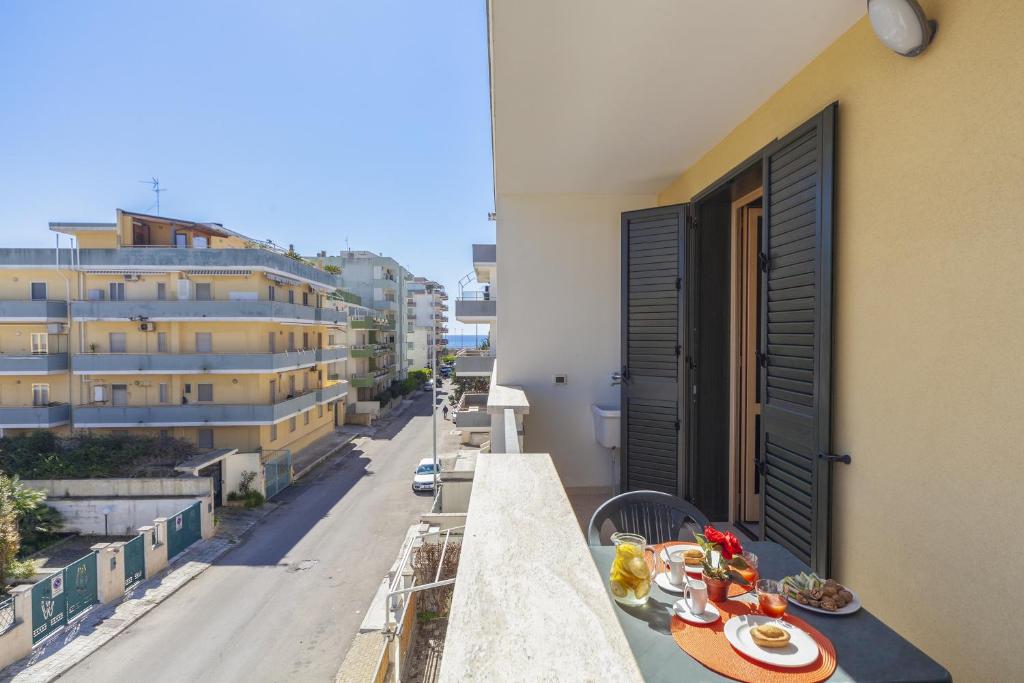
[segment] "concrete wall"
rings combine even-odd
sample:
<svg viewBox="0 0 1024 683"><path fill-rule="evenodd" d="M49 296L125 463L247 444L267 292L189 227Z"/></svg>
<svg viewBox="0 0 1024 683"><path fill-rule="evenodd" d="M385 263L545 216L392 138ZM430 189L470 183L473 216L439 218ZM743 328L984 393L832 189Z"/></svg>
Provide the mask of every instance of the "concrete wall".
<svg viewBox="0 0 1024 683"><path fill-rule="evenodd" d="M521 386L530 399L530 419L525 435L525 450L549 452L566 487L611 489L613 481L611 453L595 442L590 404L618 404L618 388L611 386L610 374L621 367L619 318L620 286L619 236L621 212L655 205L656 197L644 195L505 195L498 196L498 269L501 274L501 292L497 299L497 312L501 325L498 343L500 347L497 379L500 384ZM568 384L558 386L553 383L554 374L567 374Z"/></svg>
<svg viewBox="0 0 1024 683"><path fill-rule="evenodd" d="M904 59L880 46L866 18L854 26L659 195L660 204L685 201L774 138L785 134L831 102L839 100L835 288L833 452L853 454L853 466L839 468L833 481L836 578L855 587L872 611L950 669L955 680L1010 680L1021 676L1017 651L1004 645L1003 634L1014 630L1020 597L994 611L975 609L978 596L1001 594L1017 581L1024 558L1019 521L1024 515L1020 426L1024 408L1024 366L1019 355L1024 332L1023 230L1024 129L1022 125L1024 57L1018 47L1017 29L1024 21L1024 5L1016 0L993 0L983 3L947 0L921 3L940 26L935 42L919 59ZM980 520L985 538L998 539L998 560L970 573L969 591L908 590L908 586L949 586L962 580L961 567L949 558L950 543L978 537Z"/></svg>
<svg viewBox="0 0 1024 683"><path fill-rule="evenodd" d="M201 507L205 508L207 503L213 500L212 495L191 497L171 498L49 498L45 504L58 510L63 515L63 529L89 535L132 535L138 527L152 523L153 519L160 517L170 517L198 500L202 503Z"/></svg>
<svg viewBox="0 0 1024 683"><path fill-rule="evenodd" d="M161 478L69 479L22 480L23 484L30 488L46 492L48 498L102 497L199 497L211 495L213 491L213 480L209 477L168 477Z"/></svg>
<svg viewBox="0 0 1024 683"><path fill-rule="evenodd" d="M241 479L242 472L255 472L257 476L252 483L254 490L265 492L265 480L260 452L250 452L248 453L236 453L223 459L222 463L223 493L226 501L227 494L233 491L237 492Z"/></svg>

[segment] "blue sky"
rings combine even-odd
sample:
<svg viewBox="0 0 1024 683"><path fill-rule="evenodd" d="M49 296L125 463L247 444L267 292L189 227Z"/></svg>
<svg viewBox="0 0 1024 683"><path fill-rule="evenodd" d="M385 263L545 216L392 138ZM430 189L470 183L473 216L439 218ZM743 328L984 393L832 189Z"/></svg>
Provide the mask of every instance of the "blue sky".
<svg viewBox="0 0 1024 683"><path fill-rule="evenodd" d="M458 278L471 270L471 243L494 241L494 226L486 218L493 206L485 8L483 0L330 1L326 0L137 2L4 0L0 12L0 247L53 245L48 220L112 221L115 209L152 210L153 196L139 181L157 175L168 191L162 195L161 214L220 223L251 236L294 246L304 254L320 250L367 249L391 255L416 273L441 281L455 298ZM451 315L451 333L462 328Z"/></svg>

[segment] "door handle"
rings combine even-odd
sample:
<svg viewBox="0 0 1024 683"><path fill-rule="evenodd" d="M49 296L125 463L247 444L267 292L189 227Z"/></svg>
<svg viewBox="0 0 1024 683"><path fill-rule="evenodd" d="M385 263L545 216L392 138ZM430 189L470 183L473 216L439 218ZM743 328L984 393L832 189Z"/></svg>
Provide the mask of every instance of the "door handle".
<svg viewBox="0 0 1024 683"><path fill-rule="evenodd" d="M611 381L612 379L611 386L621 385L623 377L622 373L618 372L613 372L611 375Z"/></svg>

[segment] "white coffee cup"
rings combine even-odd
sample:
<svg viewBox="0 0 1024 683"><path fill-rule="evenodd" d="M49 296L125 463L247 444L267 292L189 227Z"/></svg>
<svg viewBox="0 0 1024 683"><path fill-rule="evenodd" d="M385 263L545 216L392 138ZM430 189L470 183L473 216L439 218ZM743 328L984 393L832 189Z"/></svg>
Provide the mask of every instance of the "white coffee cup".
<svg viewBox="0 0 1024 683"><path fill-rule="evenodd" d="M687 580L683 595L683 600L686 606L692 614L699 615L703 614L706 610L708 599L708 594L706 582L699 580Z"/></svg>
<svg viewBox="0 0 1024 683"><path fill-rule="evenodd" d="M668 559L669 573L669 582L673 585L678 586L684 583L686 579L685 562L684 551L680 550L669 553Z"/></svg>

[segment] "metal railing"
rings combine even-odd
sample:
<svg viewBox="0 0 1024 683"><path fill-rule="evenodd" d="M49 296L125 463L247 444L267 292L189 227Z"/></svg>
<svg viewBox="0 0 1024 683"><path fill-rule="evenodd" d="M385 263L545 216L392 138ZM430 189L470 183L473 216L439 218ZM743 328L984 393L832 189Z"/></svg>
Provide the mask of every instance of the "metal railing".
<svg viewBox="0 0 1024 683"><path fill-rule="evenodd" d="M14 600L13 597L0 601L0 634L5 633L15 625L16 621L16 616Z"/></svg>

